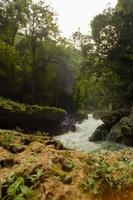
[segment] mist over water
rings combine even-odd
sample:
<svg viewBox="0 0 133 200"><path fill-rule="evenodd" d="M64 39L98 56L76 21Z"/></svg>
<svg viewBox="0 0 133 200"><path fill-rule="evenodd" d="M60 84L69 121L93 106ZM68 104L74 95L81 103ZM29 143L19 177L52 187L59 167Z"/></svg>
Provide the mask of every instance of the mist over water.
<svg viewBox="0 0 133 200"><path fill-rule="evenodd" d="M90 142L88 139L99 125L103 124L103 123L100 119L98 120L94 119L92 114L89 114L88 117L89 118L85 120L80 124L77 123L76 126L76 132L71 132L71 131L62 135L61 135L54 137L56 139L61 141L65 147L73 149L75 149L88 152L91 151L93 151L100 148L102 144L94 142Z"/></svg>

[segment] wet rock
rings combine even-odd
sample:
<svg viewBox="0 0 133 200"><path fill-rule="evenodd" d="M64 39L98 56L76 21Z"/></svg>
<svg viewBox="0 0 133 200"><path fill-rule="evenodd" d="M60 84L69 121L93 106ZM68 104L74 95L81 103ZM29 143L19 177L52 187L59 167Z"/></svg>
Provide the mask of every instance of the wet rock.
<svg viewBox="0 0 133 200"><path fill-rule="evenodd" d="M105 140L106 139L110 129L106 124L103 124L99 126L92 135L93 136L89 137L89 141L98 141Z"/></svg>
<svg viewBox="0 0 133 200"><path fill-rule="evenodd" d="M133 116L131 113L130 115L130 110L128 109L119 109L121 110L112 111L108 111L101 113L101 119L104 123L104 124L98 127L89 139L91 141L97 141L106 140L115 142L119 143L123 143L129 145L133 145L133 124L132 120L133 121L131 116Z"/></svg>
<svg viewBox="0 0 133 200"><path fill-rule="evenodd" d="M70 129L70 122L65 120L65 122L64 120L61 124L61 131L64 133L68 132Z"/></svg>
<svg viewBox="0 0 133 200"><path fill-rule="evenodd" d="M61 132L64 133L65 133L71 130L71 131L75 132L76 130L75 122L74 119L72 119L68 114L63 121L62 120L60 127L61 125Z"/></svg>
<svg viewBox="0 0 133 200"><path fill-rule="evenodd" d="M113 141L120 143L124 143L124 144L133 146L133 116L131 113L131 115L123 117L124 118L120 118L122 119L112 127L109 134L109 138L112 142Z"/></svg>
<svg viewBox="0 0 133 200"><path fill-rule="evenodd" d="M102 113L100 118L101 118L102 121L106 124L111 127L116 123L119 122L119 121L122 117L127 116L131 113L130 112L128 109L119 109L121 110L114 111L110 111L104 112Z"/></svg>
<svg viewBox="0 0 133 200"><path fill-rule="evenodd" d="M71 126L71 130L72 132L76 132L76 127L73 123Z"/></svg>

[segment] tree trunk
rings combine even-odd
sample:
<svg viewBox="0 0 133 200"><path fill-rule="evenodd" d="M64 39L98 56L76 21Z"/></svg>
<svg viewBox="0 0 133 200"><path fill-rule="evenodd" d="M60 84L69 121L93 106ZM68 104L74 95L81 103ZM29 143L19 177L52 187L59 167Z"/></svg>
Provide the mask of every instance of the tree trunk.
<svg viewBox="0 0 133 200"><path fill-rule="evenodd" d="M35 83L35 72L36 70L35 69L36 65L35 67L36 63L36 57L35 59L36 55L36 42L34 37L31 42L31 46L32 58L32 104L35 104L36 103L36 99L35 95L36 97Z"/></svg>

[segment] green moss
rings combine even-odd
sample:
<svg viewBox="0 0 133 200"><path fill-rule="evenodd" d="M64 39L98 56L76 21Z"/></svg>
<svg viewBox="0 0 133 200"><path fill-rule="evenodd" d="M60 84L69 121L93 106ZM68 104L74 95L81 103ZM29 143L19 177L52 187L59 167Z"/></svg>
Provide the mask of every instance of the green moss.
<svg viewBox="0 0 133 200"><path fill-rule="evenodd" d="M53 120L51 121L55 120L55 121L59 119L61 115L65 114L65 111L62 109L54 107L45 106L33 105L29 105L18 103L17 102L6 99L5 99L1 97L0 100L0 110L4 109L6 110L14 113L15 112L30 114L37 114L39 113L44 115L46 119Z"/></svg>
<svg viewBox="0 0 133 200"><path fill-rule="evenodd" d="M59 108L45 106L31 105L22 104L9 100L1 98L0 99L0 128L16 129L14 128L19 127L21 128L19 129L27 130L31 130L35 131L40 130L44 130L49 131L50 128L59 124L60 120L64 118L65 114L65 111Z"/></svg>
<svg viewBox="0 0 133 200"><path fill-rule="evenodd" d="M11 144L12 144L15 138L14 136L7 132L4 134L0 134L0 146L6 149L9 149Z"/></svg>

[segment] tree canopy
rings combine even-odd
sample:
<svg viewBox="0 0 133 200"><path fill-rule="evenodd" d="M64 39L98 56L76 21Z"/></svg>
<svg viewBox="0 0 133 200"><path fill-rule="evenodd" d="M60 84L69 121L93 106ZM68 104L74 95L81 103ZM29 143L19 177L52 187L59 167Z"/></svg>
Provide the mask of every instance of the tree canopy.
<svg viewBox="0 0 133 200"><path fill-rule="evenodd" d="M77 88L79 88L79 92L83 95L83 102L85 101L86 106L101 106L109 105L111 103L121 106L131 104L133 100L133 85L132 81L133 73L133 1L123 0L119 1L114 9L108 8L98 15L94 17L91 23L92 32L90 36L91 40L86 44L83 45L82 50L84 58L84 62L83 66L79 80L77 84ZM83 86L79 87L80 84Z"/></svg>
<svg viewBox="0 0 133 200"><path fill-rule="evenodd" d="M81 109L86 109L91 110L103 107L113 103L118 106L131 104L133 100L133 85L132 81L133 73L133 1L125 0L119 0L115 8L107 8L102 13L95 16L91 23L91 33L87 34L82 34L79 30L73 34L71 41L61 36L54 10L44 2L40 1L35 2L31 0L0 0L0 82L1 86L0 91L0 96L27 103L34 104L38 104L61 107L71 111Z"/></svg>
<svg viewBox="0 0 133 200"><path fill-rule="evenodd" d="M57 24L56 15L52 8L44 2L41 1L35 2L31 0L8 0L6 1L2 0L0 3L0 57L1 55L0 64L0 80L1 86L0 95L4 97L27 103L36 104L41 104L53 106L59 106L65 108L73 107L73 90L79 71L82 60L81 52L72 46L72 44L66 39L60 36L60 32Z"/></svg>

